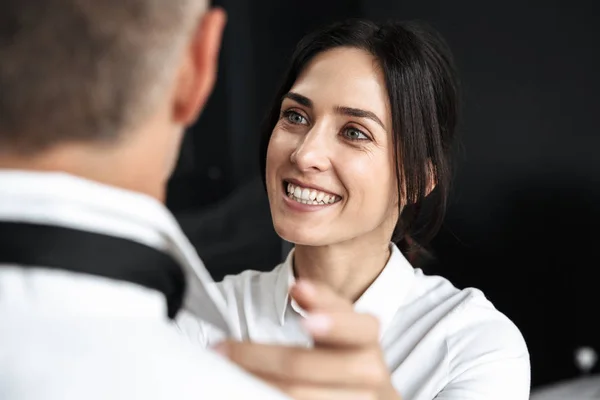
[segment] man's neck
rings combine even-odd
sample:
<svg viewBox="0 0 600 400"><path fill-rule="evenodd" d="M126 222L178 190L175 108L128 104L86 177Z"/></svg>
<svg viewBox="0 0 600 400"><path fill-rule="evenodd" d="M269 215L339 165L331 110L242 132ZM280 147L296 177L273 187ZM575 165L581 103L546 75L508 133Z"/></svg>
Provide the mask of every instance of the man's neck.
<svg viewBox="0 0 600 400"><path fill-rule="evenodd" d="M97 149L90 146L74 145L65 145L32 155L20 155L0 153L0 169L7 169L44 172L61 172L104 184L149 195L164 202L166 182L161 185L152 184L153 180L147 178L146 171L131 165L132 157L128 157L125 151L102 148Z"/></svg>

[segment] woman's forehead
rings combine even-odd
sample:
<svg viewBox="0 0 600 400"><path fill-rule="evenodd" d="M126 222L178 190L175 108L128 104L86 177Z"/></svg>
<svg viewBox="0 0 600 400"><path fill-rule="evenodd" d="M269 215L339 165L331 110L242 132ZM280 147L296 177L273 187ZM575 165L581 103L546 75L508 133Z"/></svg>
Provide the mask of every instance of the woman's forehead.
<svg viewBox="0 0 600 400"><path fill-rule="evenodd" d="M382 72L374 58L370 53L360 49L343 47L330 50L317 55L306 67L300 75L290 90L310 99L316 107L338 106L365 109L375 113L382 119L388 119L388 108L389 100Z"/></svg>

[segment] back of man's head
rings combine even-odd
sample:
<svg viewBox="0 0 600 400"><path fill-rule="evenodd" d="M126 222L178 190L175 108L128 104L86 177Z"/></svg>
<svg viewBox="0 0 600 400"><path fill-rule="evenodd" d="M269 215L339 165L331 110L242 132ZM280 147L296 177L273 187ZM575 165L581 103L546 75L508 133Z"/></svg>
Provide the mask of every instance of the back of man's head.
<svg viewBox="0 0 600 400"><path fill-rule="evenodd" d="M174 118L173 124L183 126L192 123L212 88L217 58L213 43L220 40L220 29L205 27L207 0L0 0L0 121L0 154L36 155L63 145L81 144L106 146L119 142L160 113ZM205 90L200 95L185 93L185 85L190 86L189 90ZM182 115L169 115L172 110L177 114L179 108L185 109ZM212 37L208 45L201 35Z"/></svg>

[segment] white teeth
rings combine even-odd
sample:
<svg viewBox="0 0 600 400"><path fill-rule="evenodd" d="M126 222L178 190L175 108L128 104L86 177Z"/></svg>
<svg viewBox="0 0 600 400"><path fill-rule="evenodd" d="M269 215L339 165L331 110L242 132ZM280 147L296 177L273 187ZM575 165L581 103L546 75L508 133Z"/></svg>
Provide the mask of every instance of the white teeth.
<svg viewBox="0 0 600 400"><path fill-rule="evenodd" d="M287 183L287 192L289 197L299 202L304 204L317 205L323 205L332 204L339 200L339 197L334 195L330 195L318 190L305 188L300 187L290 183Z"/></svg>
<svg viewBox="0 0 600 400"><path fill-rule="evenodd" d="M309 200L310 198L310 189L304 188L303 190L302 188L302 193L301 198L304 200Z"/></svg>

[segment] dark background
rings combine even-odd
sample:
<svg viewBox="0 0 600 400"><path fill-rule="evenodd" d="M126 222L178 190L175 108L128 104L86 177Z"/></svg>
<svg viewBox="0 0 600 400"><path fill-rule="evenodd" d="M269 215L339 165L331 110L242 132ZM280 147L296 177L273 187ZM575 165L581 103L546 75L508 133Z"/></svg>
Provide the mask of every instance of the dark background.
<svg viewBox="0 0 600 400"><path fill-rule="evenodd" d="M574 351L581 346L591 346L600 351L600 329L596 327L600 302L597 277L600 211L600 139L599 125L600 63L598 56L600 32L595 2L578 0L564 1L552 0L487 2L481 1L307 0L300 2L269 0L219 0L229 15L216 90L198 124L191 128L184 144L178 168L170 184L168 203L216 279L248 268L266 270L280 262L287 249L272 229L267 202L258 173L257 151L259 127L297 41L312 28L346 17L422 19L436 27L447 39L454 52L463 83L464 101L461 147L455 187L446 224L432 245L438 260L425 268L428 272L445 276L459 287L477 286L522 329L532 356L533 387L579 375L574 363Z"/></svg>

